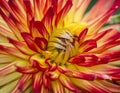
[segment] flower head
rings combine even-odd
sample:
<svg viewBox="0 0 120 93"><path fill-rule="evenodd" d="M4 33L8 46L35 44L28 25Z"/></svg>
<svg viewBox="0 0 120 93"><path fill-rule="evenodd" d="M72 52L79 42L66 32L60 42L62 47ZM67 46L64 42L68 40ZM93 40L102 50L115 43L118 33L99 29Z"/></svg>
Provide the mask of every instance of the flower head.
<svg viewBox="0 0 120 93"><path fill-rule="evenodd" d="M120 0L98 0L96 4L92 8L89 12L85 13L86 10L91 0L0 0L0 55L0 93L120 93L120 82L119 84L120 77L120 33L118 30L120 24L112 25L104 27L110 17L119 9L120 5Z"/></svg>

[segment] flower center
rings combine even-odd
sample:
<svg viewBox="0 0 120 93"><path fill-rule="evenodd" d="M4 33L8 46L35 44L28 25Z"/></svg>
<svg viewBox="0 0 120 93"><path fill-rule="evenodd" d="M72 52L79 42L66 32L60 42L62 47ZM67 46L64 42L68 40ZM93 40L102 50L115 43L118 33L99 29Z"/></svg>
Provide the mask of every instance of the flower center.
<svg viewBox="0 0 120 93"><path fill-rule="evenodd" d="M48 45L47 50L51 52L52 55L51 60L53 62L60 64L65 64L68 60L70 57L74 56L77 52L78 46L78 42L76 40L75 36L72 34L66 29L58 29L60 30L53 31L53 32L48 42L49 42Z"/></svg>

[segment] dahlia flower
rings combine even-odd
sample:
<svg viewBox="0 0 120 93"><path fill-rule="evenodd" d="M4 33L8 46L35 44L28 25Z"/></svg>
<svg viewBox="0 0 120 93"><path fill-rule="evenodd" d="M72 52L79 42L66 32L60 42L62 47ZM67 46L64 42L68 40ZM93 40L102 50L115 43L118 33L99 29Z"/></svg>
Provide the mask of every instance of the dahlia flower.
<svg viewBox="0 0 120 93"><path fill-rule="evenodd" d="M119 9L120 5L120 0L98 0L94 6L87 13L86 10L91 0L0 0L0 55L0 93L120 93L120 34L119 27L120 29L120 24L116 24L105 26L105 25L113 14Z"/></svg>

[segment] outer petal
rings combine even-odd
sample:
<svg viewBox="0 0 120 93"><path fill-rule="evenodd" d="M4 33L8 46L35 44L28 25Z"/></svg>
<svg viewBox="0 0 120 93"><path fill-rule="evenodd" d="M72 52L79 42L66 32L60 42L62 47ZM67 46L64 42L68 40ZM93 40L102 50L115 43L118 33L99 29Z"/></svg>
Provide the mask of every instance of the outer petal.
<svg viewBox="0 0 120 93"><path fill-rule="evenodd" d="M111 15L112 15L119 9L120 5L120 1L118 0L114 0L114 2L109 9L107 9L104 13L103 10L101 15L96 17L95 19L93 16L94 20L93 20L89 22L90 21L87 22L90 29L89 28L89 33L95 33L104 25ZM106 3L103 4L107 5L108 8L108 5L111 5L109 4L107 4L112 2L110 2ZM99 0L99 2L106 2L104 0L100 1L102 0ZM98 10L100 6L101 7L102 4L98 5L98 9L97 7ZM91 16L90 14L89 16ZM103 7L102 6L102 8L103 8ZM96 10L95 9L95 11L96 11ZM93 13L93 12L92 11L92 13Z"/></svg>
<svg viewBox="0 0 120 93"><path fill-rule="evenodd" d="M26 75L26 74L22 76L18 83L16 87L12 92L13 93L18 93L23 91L23 85L24 87L27 82L31 77L31 75Z"/></svg>
<svg viewBox="0 0 120 93"><path fill-rule="evenodd" d="M42 82L42 74L40 73L36 73L33 77L33 87L34 93L39 93L40 91L41 86Z"/></svg>
<svg viewBox="0 0 120 93"><path fill-rule="evenodd" d="M11 55L19 58L26 59L28 58L28 56L23 54L18 50L14 47L8 43L2 43L4 44L0 44L0 50L5 52Z"/></svg>
<svg viewBox="0 0 120 93"><path fill-rule="evenodd" d="M53 81L51 82L52 86L52 89L54 93L65 93L63 89L63 86L61 85L62 84L57 81Z"/></svg>
<svg viewBox="0 0 120 93"><path fill-rule="evenodd" d="M77 92L78 90L77 89L72 83L69 78L64 75L61 75L59 78L59 79L63 86L72 91Z"/></svg>
<svg viewBox="0 0 120 93"><path fill-rule="evenodd" d="M23 53L29 55L35 54L34 53L34 52L30 50L27 46L28 45L26 45L22 42L14 40L15 39L8 38L9 42L11 43Z"/></svg>

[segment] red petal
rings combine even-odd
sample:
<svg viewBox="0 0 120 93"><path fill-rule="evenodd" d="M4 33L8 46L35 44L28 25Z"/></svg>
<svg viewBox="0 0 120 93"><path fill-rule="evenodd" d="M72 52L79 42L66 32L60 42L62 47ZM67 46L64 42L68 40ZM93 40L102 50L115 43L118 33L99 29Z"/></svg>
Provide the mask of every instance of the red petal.
<svg viewBox="0 0 120 93"><path fill-rule="evenodd" d="M115 61L120 60L120 50L116 50L118 51L113 51L109 53L104 54L108 56L110 57L110 62L114 62Z"/></svg>
<svg viewBox="0 0 120 93"><path fill-rule="evenodd" d="M20 19L16 19L15 16L14 17L11 13L9 16L9 17L12 21L12 23L13 21L19 31L22 32L29 32L24 23L23 25L19 20Z"/></svg>
<svg viewBox="0 0 120 93"><path fill-rule="evenodd" d="M61 75L59 78L59 79L63 86L72 91L77 92L78 91L77 87L73 84L69 78L64 75Z"/></svg>
<svg viewBox="0 0 120 93"><path fill-rule="evenodd" d="M0 6L8 12L11 13L13 13L8 4L7 1L3 0L0 0Z"/></svg>
<svg viewBox="0 0 120 93"><path fill-rule="evenodd" d="M44 72L44 70L45 72L48 67L45 65L40 63L39 61L35 60L30 60L32 64L33 67L39 69L39 70Z"/></svg>
<svg viewBox="0 0 120 93"><path fill-rule="evenodd" d="M39 71L37 69L30 66L23 66L25 67L15 66L17 67L17 71L25 74L33 74L37 72Z"/></svg>
<svg viewBox="0 0 120 93"><path fill-rule="evenodd" d="M84 51L81 52L87 52L91 50L92 50L92 49L97 47L97 44L95 40L88 40L84 41L80 46L80 49Z"/></svg>
<svg viewBox="0 0 120 93"><path fill-rule="evenodd" d="M32 7L30 0L23 0L24 3L27 16L28 24L29 26L29 21L33 18L33 14Z"/></svg>
<svg viewBox="0 0 120 93"><path fill-rule="evenodd" d="M87 28L85 29L79 34L78 38L78 42L79 42L83 41L86 35L87 35L88 29Z"/></svg>
<svg viewBox="0 0 120 93"><path fill-rule="evenodd" d="M63 67L58 66L58 72L59 70L62 74L66 74L65 75L70 77L82 79L87 80L94 80L95 79L95 75L94 74L90 74L79 72L74 71L67 69Z"/></svg>
<svg viewBox="0 0 120 93"><path fill-rule="evenodd" d="M35 38L35 42L41 50L45 50L47 46L48 42L45 38L41 38L37 37Z"/></svg>
<svg viewBox="0 0 120 93"><path fill-rule="evenodd" d="M120 72L119 74L115 74L111 75L112 80L118 81L119 79L120 81Z"/></svg>
<svg viewBox="0 0 120 93"><path fill-rule="evenodd" d="M115 46L120 45L120 39L119 41L120 37L120 32L114 29L109 29L104 31L100 33L99 33L95 36L93 36L90 38L94 38L95 37L95 38L97 41L98 45L96 49L92 50L92 52L95 52L100 53L106 51L106 50Z"/></svg>
<svg viewBox="0 0 120 93"><path fill-rule="evenodd" d="M96 41L100 40L102 38L108 33L110 33L108 32L112 30L113 29L109 29L107 30L106 30L94 35L93 38L95 38Z"/></svg>
<svg viewBox="0 0 120 93"><path fill-rule="evenodd" d="M34 93L39 93L40 92L40 88L42 83L42 78L41 73L36 73L33 77L33 85Z"/></svg>
<svg viewBox="0 0 120 93"><path fill-rule="evenodd" d="M85 62L85 58L83 56L77 55L79 56L76 56L72 58L71 59L70 63L76 64L83 63Z"/></svg>
<svg viewBox="0 0 120 93"><path fill-rule="evenodd" d="M72 58L71 57L70 63L79 65L80 66L90 66L88 67L100 64L105 64L109 62L110 58L110 56L108 55L103 55L99 57L95 55L91 54L80 54L82 55L78 55Z"/></svg>
<svg viewBox="0 0 120 93"><path fill-rule="evenodd" d="M46 88L43 84L39 93L49 93L49 89L47 88Z"/></svg>
<svg viewBox="0 0 120 93"><path fill-rule="evenodd" d="M44 73L42 80L43 78L43 85L46 87L44 88L48 88L49 90L50 86L50 80ZM47 73L47 72L46 71L46 73Z"/></svg>
<svg viewBox="0 0 120 93"><path fill-rule="evenodd" d="M31 50L38 52L37 47L35 45L34 41L32 37L29 33L23 32L21 34L28 46Z"/></svg>
<svg viewBox="0 0 120 93"><path fill-rule="evenodd" d="M49 34L52 30L52 22L54 14L53 8L51 6L47 11L43 19L42 20L42 21L47 29L48 32L49 30Z"/></svg>
<svg viewBox="0 0 120 93"><path fill-rule="evenodd" d="M52 2L54 13L57 13L58 1L59 0L52 0Z"/></svg>
<svg viewBox="0 0 120 93"><path fill-rule="evenodd" d="M92 82L95 78L95 74L90 74L79 72L73 72L73 76L72 74L71 77L81 79L88 80L92 80Z"/></svg>
<svg viewBox="0 0 120 93"><path fill-rule="evenodd" d="M48 1L44 1L44 6L43 13L46 14L46 12L50 9L48 8L52 7L52 0L46 0ZM43 0L41 0L41 1L42 1Z"/></svg>
<svg viewBox="0 0 120 93"><path fill-rule="evenodd" d="M10 7L14 13L17 17L21 18L21 21L24 17L25 19L25 15L24 15L22 10L18 7L18 3L14 0L9 0L8 3ZM19 1L19 3L21 3L20 0Z"/></svg>
<svg viewBox="0 0 120 93"><path fill-rule="evenodd" d="M6 15L0 7L0 14L2 17L6 22L6 23L14 28L14 24L13 23L10 19L7 14Z"/></svg>
<svg viewBox="0 0 120 93"><path fill-rule="evenodd" d="M43 23L39 21L33 21L35 20L31 21L31 33L33 36L34 37L39 36L40 33L41 36L39 37L43 37L48 39L49 38L49 34L46 28ZM37 34L37 32L38 32L38 33Z"/></svg>

